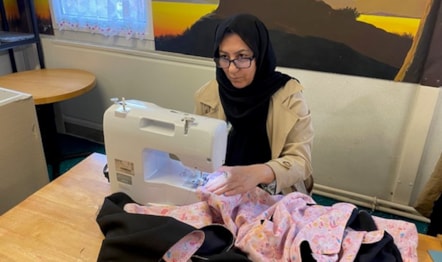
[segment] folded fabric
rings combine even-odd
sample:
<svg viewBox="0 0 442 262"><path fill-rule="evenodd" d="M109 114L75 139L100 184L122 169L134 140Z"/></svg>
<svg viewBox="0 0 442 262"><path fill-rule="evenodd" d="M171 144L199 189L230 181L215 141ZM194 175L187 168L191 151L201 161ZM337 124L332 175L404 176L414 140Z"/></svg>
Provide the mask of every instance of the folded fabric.
<svg viewBox="0 0 442 262"><path fill-rule="evenodd" d="M169 262L178 257L183 261L189 257L194 261L244 261L248 259L256 261L417 261L417 231L415 225L405 221L375 217L349 203L338 203L332 206L318 206L310 196L296 192L283 196L270 195L259 187L245 194L228 197L204 191L198 191L201 201L187 206L145 206L137 204L124 194L117 193L106 198L97 220L105 236L100 253L99 261L111 260L116 261L128 260L133 261L134 253L141 260L150 261L159 257ZM130 215L139 215L136 220ZM161 248L154 248L161 243ZM143 237L133 238L139 235Z"/></svg>
<svg viewBox="0 0 442 262"><path fill-rule="evenodd" d="M96 220L105 237L103 241L97 261L129 261L133 262L140 261L187 261L189 257L194 261L204 260L205 261L249 261L245 255L237 249L233 248L234 238L230 231L222 225L211 225L198 229L187 224L179 221L172 217L129 213L125 212L123 208L126 203L136 203L129 196L123 193L115 193L105 198L102 206ZM173 260L178 257L180 260Z"/></svg>

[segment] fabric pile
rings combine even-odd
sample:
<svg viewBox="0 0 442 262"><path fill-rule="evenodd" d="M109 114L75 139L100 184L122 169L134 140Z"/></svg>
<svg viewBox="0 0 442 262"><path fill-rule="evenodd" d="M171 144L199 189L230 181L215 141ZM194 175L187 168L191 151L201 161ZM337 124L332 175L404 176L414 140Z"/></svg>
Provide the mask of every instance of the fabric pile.
<svg viewBox="0 0 442 262"><path fill-rule="evenodd" d="M338 203L332 206L318 206L310 196L296 192L286 195L270 195L259 187L247 194L228 197L209 193L202 188L197 191L201 201L187 206L147 206L138 204L124 193L116 193L106 197L96 220L105 236L99 255L98 261L356 261L417 261L418 234L415 225L405 221L375 217L349 203Z"/></svg>

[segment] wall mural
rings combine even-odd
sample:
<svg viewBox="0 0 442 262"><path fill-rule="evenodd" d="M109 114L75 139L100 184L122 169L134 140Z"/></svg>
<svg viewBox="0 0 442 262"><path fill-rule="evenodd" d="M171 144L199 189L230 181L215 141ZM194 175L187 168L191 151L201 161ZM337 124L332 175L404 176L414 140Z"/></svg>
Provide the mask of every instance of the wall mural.
<svg viewBox="0 0 442 262"><path fill-rule="evenodd" d="M34 0L34 3L36 11L37 17L40 33L45 34L53 35L54 33L52 23L51 13L50 11L49 0Z"/></svg>
<svg viewBox="0 0 442 262"><path fill-rule="evenodd" d="M30 26L27 21L26 10L26 4L27 0L3 0L5 8L6 15L8 22L9 30L17 32L31 32ZM33 0L36 13L39 31L40 33L53 35L53 31L52 22L49 4L49 0Z"/></svg>
<svg viewBox="0 0 442 262"><path fill-rule="evenodd" d="M300 0L293 1L283 0L243 0L239 1L223 0L152 0L152 11L156 50L206 57L212 57L214 31L217 24L224 18L232 14L242 12L252 13L262 19L269 29L277 57L278 66L393 80L419 83L428 82L435 86L440 86L441 81L439 73L442 69L439 63L431 68L431 79L426 78L424 64L430 49L434 51L435 47L425 46L425 43L441 42L432 39L432 29L421 39L422 28L429 15L428 6L434 7L433 17L440 22L442 15L442 8L437 8L441 0ZM24 0L3 0L11 31L26 32L29 27L23 14L25 9ZM34 0L40 33L53 35L53 30L49 0Z"/></svg>
<svg viewBox="0 0 442 262"><path fill-rule="evenodd" d="M427 19L426 24L432 24L434 25L432 34L426 37L422 37L420 42L425 43L428 48L424 50L427 54L424 61L420 63L423 64L421 76L420 83L427 86L442 87L442 53L441 49L442 45L442 0L436 0L429 11L429 17L434 19ZM409 71L413 69L412 63L407 71Z"/></svg>
<svg viewBox="0 0 442 262"><path fill-rule="evenodd" d="M220 20L234 13L247 12L258 16L268 26L277 57L278 66L335 73L394 80L403 65L415 39L428 1L416 0L299 0L294 1L280 0L249 0L233 1L229 0L209 1L157 1L153 0L153 10L155 45L158 50L212 58L214 29ZM419 77L407 77L412 80Z"/></svg>

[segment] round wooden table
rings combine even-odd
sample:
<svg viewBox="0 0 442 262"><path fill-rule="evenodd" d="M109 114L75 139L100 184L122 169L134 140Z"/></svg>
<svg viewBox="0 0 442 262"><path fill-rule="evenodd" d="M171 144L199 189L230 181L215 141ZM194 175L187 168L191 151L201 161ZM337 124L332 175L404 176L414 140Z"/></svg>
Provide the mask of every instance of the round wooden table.
<svg viewBox="0 0 442 262"><path fill-rule="evenodd" d="M36 106L36 110L47 164L52 165L52 179L59 176L60 162L65 159L74 157L78 155L63 156L61 152L61 148L58 139L56 124L55 125L54 103L64 101L81 95L89 91L95 87L96 83L96 79L95 75L87 71L78 69L39 69L19 72L6 75L0 76L0 87L31 94L34 100Z"/></svg>
<svg viewBox="0 0 442 262"><path fill-rule="evenodd" d="M49 104L66 100L79 96L89 91L95 87L96 83L96 79L95 75L85 70L73 69L43 69L39 70L24 71L1 76L0 77L0 86L9 89L25 93L31 94L33 97L35 105Z"/></svg>

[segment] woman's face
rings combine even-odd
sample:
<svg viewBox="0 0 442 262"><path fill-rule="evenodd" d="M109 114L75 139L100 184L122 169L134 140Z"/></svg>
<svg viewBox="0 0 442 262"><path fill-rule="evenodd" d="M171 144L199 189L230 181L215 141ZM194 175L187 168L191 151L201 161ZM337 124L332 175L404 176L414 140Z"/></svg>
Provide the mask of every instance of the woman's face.
<svg viewBox="0 0 442 262"><path fill-rule="evenodd" d="M224 58L230 60L241 58L250 58L254 55L252 51L242 39L236 34L227 34L219 45L219 54L220 58ZM233 62L231 62L229 67L222 69L234 87L239 88L243 88L247 86L252 83L256 70L256 66L255 59L252 59L250 68L237 68Z"/></svg>

